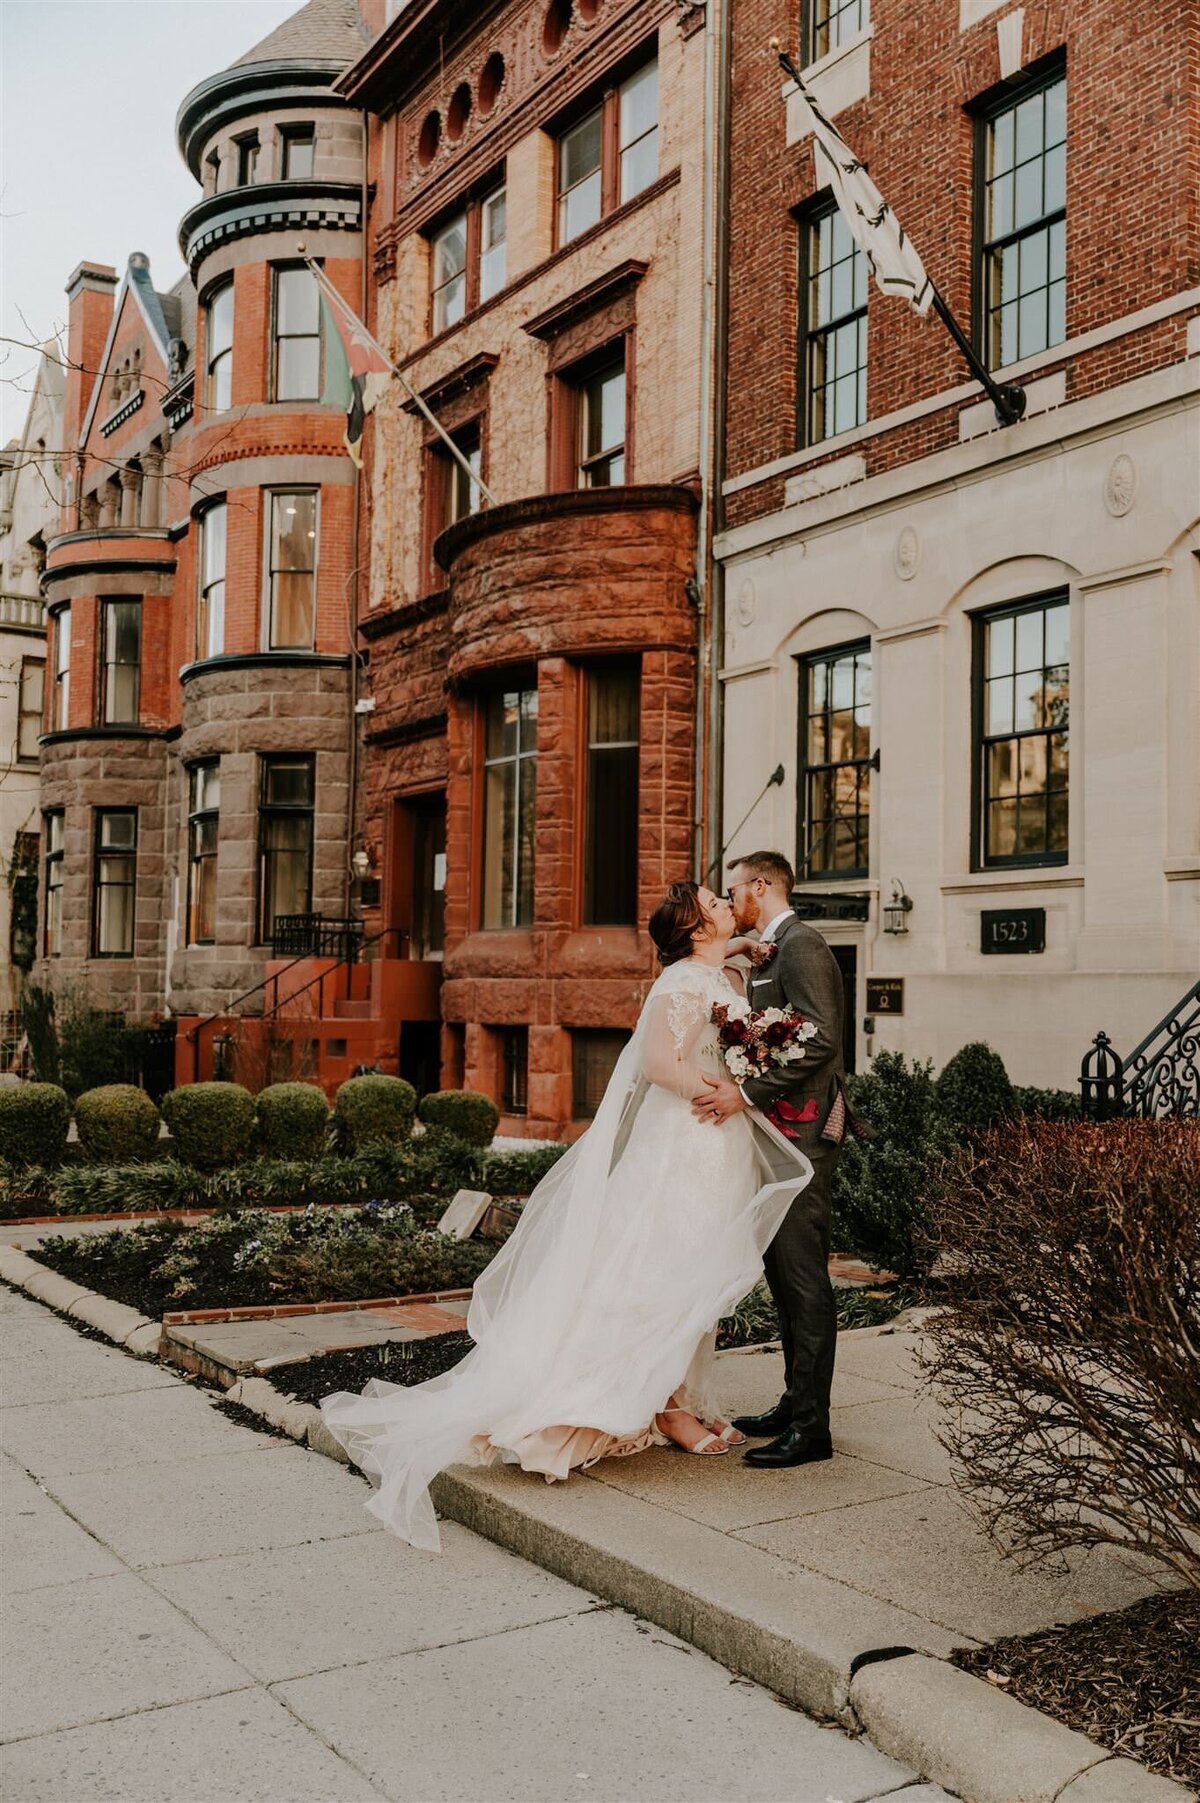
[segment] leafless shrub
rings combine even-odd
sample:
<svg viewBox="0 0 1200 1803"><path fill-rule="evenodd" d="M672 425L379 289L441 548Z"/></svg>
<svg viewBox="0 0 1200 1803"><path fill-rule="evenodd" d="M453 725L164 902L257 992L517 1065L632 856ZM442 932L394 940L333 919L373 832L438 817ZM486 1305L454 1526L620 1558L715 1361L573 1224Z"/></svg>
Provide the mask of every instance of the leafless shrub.
<svg viewBox="0 0 1200 1803"><path fill-rule="evenodd" d="M1105 1124L1011 1123L985 1132L958 1160L930 1208L942 1251L960 1273L946 1309L931 1320L932 1348L925 1365L948 1407L943 1441L959 1463L979 1518L994 1539L1026 1564L1069 1548L1107 1544L1137 1551L1163 1564L1193 1587L1200 1587L1200 1128L1187 1122L1126 1121Z"/></svg>

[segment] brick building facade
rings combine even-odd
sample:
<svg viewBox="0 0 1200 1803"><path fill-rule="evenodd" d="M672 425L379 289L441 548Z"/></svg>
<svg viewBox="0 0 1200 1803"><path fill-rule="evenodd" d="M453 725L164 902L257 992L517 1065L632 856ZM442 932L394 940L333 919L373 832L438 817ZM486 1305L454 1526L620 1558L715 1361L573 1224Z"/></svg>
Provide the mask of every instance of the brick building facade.
<svg viewBox="0 0 1200 1803"><path fill-rule="evenodd" d="M968 1039L987 1038L1019 1081L1072 1085L1090 1036L1102 1026L1127 1053L1195 979L1200 945L1200 633L1196 586L1200 309L1200 18L1181 0L1130 9L1112 1L818 0L805 8L804 76L915 242L928 272L1000 379L1026 387L1026 418L1002 429L941 324L869 289L864 262L818 188L803 109L767 46L773 33L796 44L797 10L776 0L733 0L731 49L728 327L723 497L725 820L739 819L777 762L787 774L755 808L740 840L796 845L801 907L825 930L844 968L857 1057L890 1048L942 1062ZM866 982L892 979L869 1006ZM911 904L884 916L898 889Z"/></svg>
<svg viewBox="0 0 1200 1803"><path fill-rule="evenodd" d="M479 484L459 469L413 404L394 391L373 416L370 592L359 626L370 655L364 843L373 868L368 926L397 935L417 956L443 957L441 1076L493 1094L509 1131L559 1135L589 1116L654 970L645 921L670 880L690 873L698 857L698 661L708 292L703 278L706 43L702 12L657 0L514 0L467 10L431 0L401 10L339 87L371 115L373 330L467 458Z"/></svg>
<svg viewBox="0 0 1200 1803"><path fill-rule="evenodd" d="M347 913L355 725L352 619L361 490L343 448L340 405L324 400L324 351L315 283L295 253L299 235L348 299L361 305L364 150L361 118L331 87L368 38L351 0L313 0L234 65L194 87L178 112L178 147L204 191L179 227L187 275L169 294L156 291L146 257L132 254L125 273L83 262L70 280L64 436L72 458L59 530L48 545L43 579L51 637L41 762L42 884L39 978L137 1018L176 1017L180 1077L212 1071L215 1035L198 1024L267 976L280 916ZM275 1075L295 1066L288 1043Z"/></svg>

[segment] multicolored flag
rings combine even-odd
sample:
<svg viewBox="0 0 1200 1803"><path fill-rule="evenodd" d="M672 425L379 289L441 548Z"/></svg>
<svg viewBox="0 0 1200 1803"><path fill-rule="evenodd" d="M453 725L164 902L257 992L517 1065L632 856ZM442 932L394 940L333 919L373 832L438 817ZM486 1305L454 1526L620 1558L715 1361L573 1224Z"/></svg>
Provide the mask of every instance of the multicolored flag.
<svg viewBox="0 0 1200 1803"><path fill-rule="evenodd" d="M366 418L387 388L394 370L386 354L317 264L309 264L318 286L326 327L327 358L326 399L343 403L347 415L344 441L348 452L357 467L362 468L361 444Z"/></svg>

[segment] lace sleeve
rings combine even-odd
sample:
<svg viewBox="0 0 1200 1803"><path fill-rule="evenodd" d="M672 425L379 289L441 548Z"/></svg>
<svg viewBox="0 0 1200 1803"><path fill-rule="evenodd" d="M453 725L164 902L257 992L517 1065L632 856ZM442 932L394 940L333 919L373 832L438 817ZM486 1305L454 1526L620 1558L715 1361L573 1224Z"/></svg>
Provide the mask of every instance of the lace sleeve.
<svg viewBox="0 0 1200 1803"><path fill-rule="evenodd" d="M646 1005L642 1073L647 1080L690 1100L702 1087L700 1066L691 1058L695 1045L710 1017L712 1003L706 987L677 985L651 996Z"/></svg>

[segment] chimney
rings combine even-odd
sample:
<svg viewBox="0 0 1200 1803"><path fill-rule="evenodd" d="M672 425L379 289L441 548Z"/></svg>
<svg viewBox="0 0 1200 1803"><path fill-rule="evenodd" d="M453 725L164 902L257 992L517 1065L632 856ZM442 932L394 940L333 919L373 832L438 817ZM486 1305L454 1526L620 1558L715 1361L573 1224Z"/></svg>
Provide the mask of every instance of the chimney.
<svg viewBox="0 0 1200 1803"><path fill-rule="evenodd" d="M70 447L76 446L96 379L113 314L114 294L118 278L113 267L82 261L65 285L69 303L67 354L64 402L64 444Z"/></svg>

